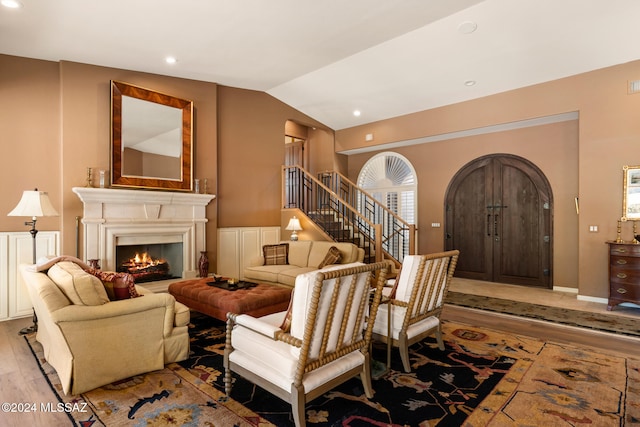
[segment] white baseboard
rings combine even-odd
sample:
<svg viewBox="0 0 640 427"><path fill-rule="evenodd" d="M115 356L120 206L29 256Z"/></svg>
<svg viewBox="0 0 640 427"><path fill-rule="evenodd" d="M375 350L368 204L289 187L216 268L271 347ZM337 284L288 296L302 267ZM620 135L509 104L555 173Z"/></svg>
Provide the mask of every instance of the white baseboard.
<svg viewBox="0 0 640 427"><path fill-rule="evenodd" d="M554 286L553 289L553 291L569 293L573 293L577 294L578 293L578 289L576 288L563 287L559 286Z"/></svg>
<svg viewBox="0 0 640 427"><path fill-rule="evenodd" d="M605 304L608 304L608 300L607 298L603 298L584 296L578 295L577 299L580 300L593 302ZM620 306L627 307L640 308L640 305L633 303L629 302L626 302L618 304Z"/></svg>
<svg viewBox="0 0 640 427"><path fill-rule="evenodd" d="M577 298L579 300L598 303L607 304L609 299L605 298L595 297L580 295L578 295Z"/></svg>

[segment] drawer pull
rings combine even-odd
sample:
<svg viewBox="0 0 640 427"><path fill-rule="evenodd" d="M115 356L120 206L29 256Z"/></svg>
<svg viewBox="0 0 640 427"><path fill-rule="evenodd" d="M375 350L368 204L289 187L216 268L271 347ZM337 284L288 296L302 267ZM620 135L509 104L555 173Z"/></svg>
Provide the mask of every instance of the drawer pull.
<svg viewBox="0 0 640 427"><path fill-rule="evenodd" d="M623 273L618 273L616 276L621 279L623 279L627 278L627 274Z"/></svg>
<svg viewBox="0 0 640 427"><path fill-rule="evenodd" d="M622 294L628 293L627 292L627 290L623 288L618 288L617 291L617 293Z"/></svg>
<svg viewBox="0 0 640 427"><path fill-rule="evenodd" d="M620 259L615 262L620 265L624 265L627 264L627 261L623 259Z"/></svg>
<svg viewBox="0 0 640 427"><path fill-rule="evenodd" d="M627 250L624 248L619 248L614 250L614 251L621 253L625 253Z"/></svg>

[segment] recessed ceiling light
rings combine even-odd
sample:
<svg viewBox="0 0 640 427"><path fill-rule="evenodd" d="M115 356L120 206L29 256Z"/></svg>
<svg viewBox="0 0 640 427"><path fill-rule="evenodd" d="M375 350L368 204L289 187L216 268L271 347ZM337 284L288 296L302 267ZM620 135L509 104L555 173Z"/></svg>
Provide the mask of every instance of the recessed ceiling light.
<svg viewBox="0 0 640 427"><path fill-rule="evenodd" d="M474 86L476 83L476 81L474 80L468 80L464 82L465 86Z"/></svg>
<svg viewBox="0 0 640 427"><path fill-rule="evenodd" d="M169 64L174 64L178 61L177 60L175 57L169 56L165 58L165 62Z"/></svg>
<svg viewBox="0 0 640 427"><path fill-rule="evenodd" d="M354 116L359 117L361 115L361 111L359 110L354 110L353 113Z"/></svg>
<svg viewBox="0 0 640 427"><path fill-rule="evenodd" d="M470 21L466 21L461 23L458 27L458 31L462 34L470 34L476 31L477 27L477 23Z"/></svg>
<svg viewBox="0 0 640 427"><path fill-rule="evenodd" d="M0 3L1 4L6 7L9 8L21 8L23 5L19 1L15 0L1 0Z"/></svg>

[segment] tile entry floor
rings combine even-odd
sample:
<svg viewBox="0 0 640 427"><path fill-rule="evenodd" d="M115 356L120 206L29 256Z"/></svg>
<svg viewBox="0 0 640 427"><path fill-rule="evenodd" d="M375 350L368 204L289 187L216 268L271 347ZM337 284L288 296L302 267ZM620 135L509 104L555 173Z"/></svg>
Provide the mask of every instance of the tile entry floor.
<svg viewBox="0 0 640 427"><path fill-rule="evenodd" d="M454 277L450 286L451 291L476 295L486 296L549 306L567 308L598 313L607 313L616 315L640 318L640 306L631 304L629 306L625 305L618 305L611 311L607 311L607 304L598 302L580 300L577 293L531 287L473 280Z"/></svg>

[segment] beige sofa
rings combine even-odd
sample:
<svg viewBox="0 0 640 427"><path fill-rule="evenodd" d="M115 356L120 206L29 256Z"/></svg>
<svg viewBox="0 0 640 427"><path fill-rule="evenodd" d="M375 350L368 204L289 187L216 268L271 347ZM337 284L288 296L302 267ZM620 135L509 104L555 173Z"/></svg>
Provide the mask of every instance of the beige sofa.
<svg viewBox="0 0 640 427"><path fill-rule="evenodd" d="M297 275L317 270L327 255L331 247L337 247L341 256L338 264L346 264L364 261L364 250L351 243L324 241L287 241L280 244L288 244L288 259L286 264L274 265L265 265L265 256L260 256L252 259L244 270L244 280L264 283L274 283L294 287Z"/></svg>
<svg viewBox="0 0 640 427"><path fill-rule="evenodd" d="M74 301L67 288L62 288L44 271L40 271L33 265L20 265L20 271L25 282L38 319L38 329L36 338L43 346L45 359L54 367L61 381L64 394L75 395L135 375L163 368L165 364L186 359L189 353L188 325L190 318L189 309L165 292L156 294L136 285L138 297L114 301L101 301L96 305L85 305ZM87 282L74 279L69 282L76 287ZM101 293L98 299L105 297Z"/></svg>

